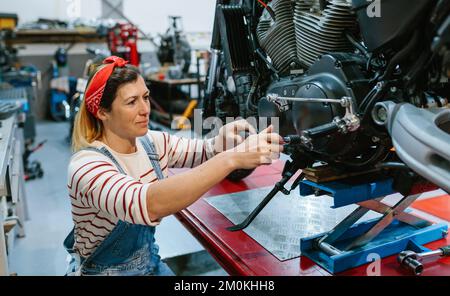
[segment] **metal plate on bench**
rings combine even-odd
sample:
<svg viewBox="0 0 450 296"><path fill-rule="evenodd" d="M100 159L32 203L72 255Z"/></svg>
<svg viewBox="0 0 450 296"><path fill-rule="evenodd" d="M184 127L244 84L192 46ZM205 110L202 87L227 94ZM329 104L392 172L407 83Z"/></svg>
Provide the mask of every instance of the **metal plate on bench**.
<svg viewBox="0 0 450 296"><path fill-rule="evenodd" d="M300 256L300 239L322 233L330 230L335 226L357 207L357 205L351 205L336 209L329 208L334 204L331 196L300 196L297 189L287 196L279 192L244 231L248 235L281 261L291 259ZM206 198L207 202L221 213L234 224L241 223L262 200L273 187L267 187ZM359 221L372 219L380 216L378 213L370 212Z"/></svg>

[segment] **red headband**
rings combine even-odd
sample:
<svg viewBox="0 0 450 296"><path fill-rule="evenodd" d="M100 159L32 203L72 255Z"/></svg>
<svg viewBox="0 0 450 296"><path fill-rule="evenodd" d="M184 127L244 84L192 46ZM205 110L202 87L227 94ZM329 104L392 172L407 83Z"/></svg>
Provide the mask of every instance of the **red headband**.
<svg viewBox="0 0 450 296"><path fill-rule="evenodd" d="M116 56L110 56L102 62L107 65L105 66L95 73L85 93L85 103L88 111L96 117L97 117L97 114L106 84L115 67L124 67L128 62L121 58Z"/></svg>

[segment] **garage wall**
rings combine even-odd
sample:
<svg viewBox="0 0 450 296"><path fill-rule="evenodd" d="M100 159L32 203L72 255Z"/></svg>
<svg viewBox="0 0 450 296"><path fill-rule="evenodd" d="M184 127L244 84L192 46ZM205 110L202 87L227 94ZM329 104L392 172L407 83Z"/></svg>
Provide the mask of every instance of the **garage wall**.
<svg viewBox="0 0 450 296"><path fill-rule="evenodd" d="M177 15L183 17L184 28L186 32L208 32L212 30L215 2L214 0L194 0L190 1L184 0L123 0L123 11L128 18L142 28L145 32L155 34L166 31L168 24L168 15ZM19 16L19 23L34 21L38 18L60 19L64 20L73 19L79 17L90 19L100 17L102 7L101 0L13 0L3 4L0 11L8 13L17 13Z"/></svg>
<svg viewBox="0 0 450 296"><path fill-rule="evenodd" d="M89 19L99 17L101 14L101 0L17 0L11 1L1 0L6 3L1 5L0 11L7 13L16 13L19 17L19 24L26 22L35 21L39 18L58 19L66 20L81 17Z"/></svg>
<svg viewBox="0 0 450 296"><path fill-rule="evenodd" d="M195 32L203 32L207 33L212 31L215 6L215 0L133 0L123 0L122 8L125 15L145 32L151 36L156 37L158 33L162 33L166 31L169 25L168 16L173 15L181 16L183 20L183 28L186 33ZM102 16L102 0L18 0L10 1L0 0L5 2L0 9L0 12L19 14L19 24L32 21L42 18L68 20L80 17L88 19L96 18ZM67 44L27 44L25 49L19 51L19 60L25 64L31 63L38 67L43 73L42 88L39 92L39 96L35 105L35 114L38 119L45 119L48 113L48 89L50 76L48 71L51 59L58 46L67 47ZM69 50L69 64L71 75L78 77L82 75L83 66L89 57L86 53L86 46L99 47L93 44L77 44ZM205 49L209 47L210 34L196 34L191 42L191 47ZM139 46L140 53L155 50L148 42L140 41Z"/></svg>
<svg viewBox="0 0 450 296"><path fill-rule="evenodd" d="M215 9L215 0L155 0L124 0L124 14L128 17L145 31L155 34L161 32L165 32L169 25L168 16L182 16L184 28L185 32L208 32L212 31L213 21Z"/></svg>

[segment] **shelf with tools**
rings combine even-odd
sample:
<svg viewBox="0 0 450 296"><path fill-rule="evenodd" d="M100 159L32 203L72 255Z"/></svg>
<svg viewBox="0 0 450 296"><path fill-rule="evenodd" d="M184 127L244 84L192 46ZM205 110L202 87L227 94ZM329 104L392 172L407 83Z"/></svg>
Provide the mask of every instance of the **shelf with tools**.
<svg viewBox="0 0 450 296"><path fill-rule="evenodd" d="M54 29L50 30L44 30L28 29L26 30L20 30L14 31L6 41L7 44L13 44L50 43L101 43L106 41L106 37L98 34L95 30L88 29L76 30L63 29L58 30Z"/></svg>

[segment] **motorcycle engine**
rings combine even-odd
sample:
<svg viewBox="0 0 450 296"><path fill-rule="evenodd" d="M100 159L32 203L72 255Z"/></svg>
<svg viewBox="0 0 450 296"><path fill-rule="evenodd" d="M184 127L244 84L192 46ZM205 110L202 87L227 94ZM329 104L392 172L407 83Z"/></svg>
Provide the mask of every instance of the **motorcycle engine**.
<svg viewBox="0 0 450 296"><path fill-rule="evenodd" d="M369 73L365 72L367 60L363 55L353 53L353 46L344 35L345 31L352 30L357 26L356 17L351 11L351 2L343 0L330 0L326 7L321 7L321 1L296 0L275 0L270 3L276 15L276 23L268 15L263 13L257 29L257 34L261 45L283 77L268 86L266 93L283 97L326 99L340 99L344 97L351 98L356 111L371 88ZM379 160L386 155L388 136L368 125L361 124L356 133L339 133L331 132L324 137L312 139L309 149L311 153L320 155L320 159L347 167L362 168ZM336 117L341 118L345 116L347 110L338 104L277 100L270 99L267 95L258 102L258 113L260 117L278 117L280 132L282 136L296 134L301 135L303 131L332 122ZM292 74L299 70L305 75Z"/></svg>
<svg viewBox="0 0 450 296"><path fill-rule="evenodd" d="M269 86L266 94L276 94L283 97L326 99L339 99L343 97L351 98L355 106L359 106L366 93L370 90L367 76L364 70L365 60L361 56L350 53L334 53L324 55L310 67L306 75L298 77L289 77L283 78ZM321 155L321 159L348 167L361 168L380 160L385 155L388 138L386 134L376 130L369 125L361 125L356 133L341 133L331 132L326 136L311 140L310 150ZM347 110L338 104L309 102L286 101L282 99L274 101L267 97L259 99L258 110L259 116L270 118L279 117L279 127L281 135L302 134L302 131L314 128L332 122L336 117L343 118Z"/></svg>
<svg viewBox="0 0 450 296"><path fill-rule="evenodd" d="M352 11L351 1L341 0L332 0L327 2L318 0L275 0L269 3L275 13L276 20L274 21L266 9L260 19L257 28L257 37L261 46L271 58L275 67L282 73L288 73L290 69L295 69L299 66L310 67L317 59L321 55L328 52L350 52L354 49L352 45L345 37L343 32L352 32L356 30L357 26L356 16Z"/></svg>
<svg viewBox="0 0 450 296"><path fill-rule="evenodd" d="M303 152L315 159L346 169L364 170L387 158L392 147L390 135L382 125L385 120L382 108L375 107L377 101L392 101L396 103L409 103L418 108L445 108L448 103L449 87L448 54L436 54L423 69L429 51L421 38L426 38L427 22L417 28L413 26L415 20L424 20L432 7L429 1L421 0L411 10L404 10L402 5L409 2L386 2L384 18L375 22L360 8L367 4L365 0L274 0L269 2L270 10L264 9L255 30L259 44L266 54L272 70L276 73L259 93L257 104L259 117L279 118L279 131L282 136L293 135L301 142ZM397 27L408 28L400 32L395 31Z"/></svg>

